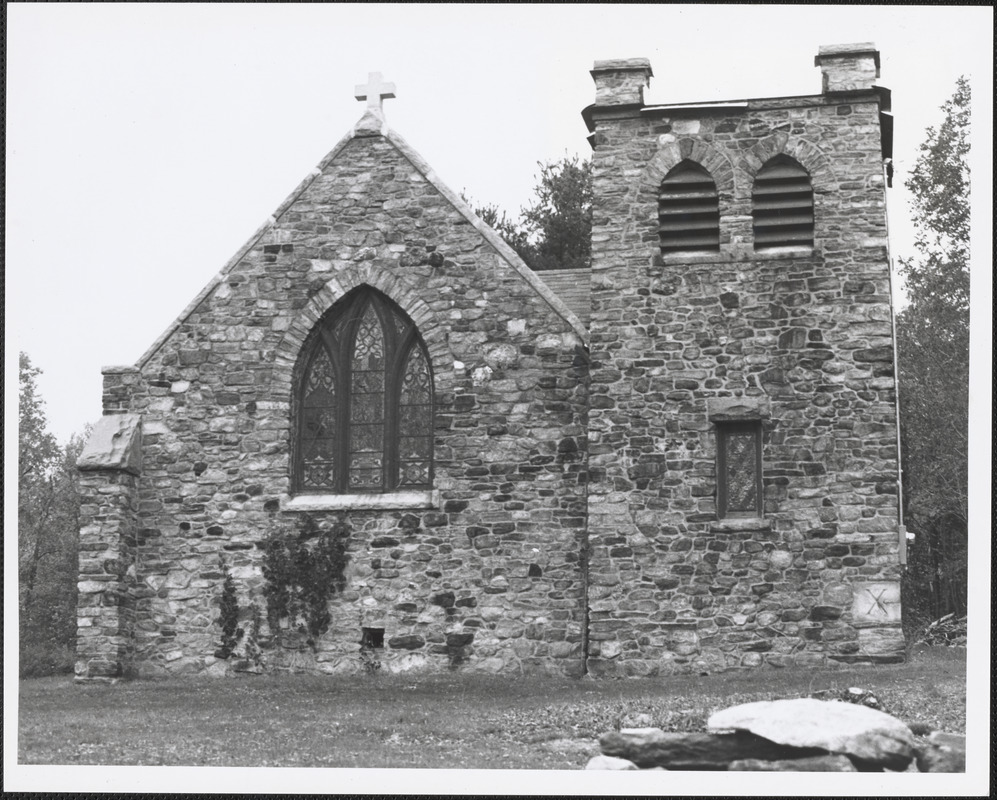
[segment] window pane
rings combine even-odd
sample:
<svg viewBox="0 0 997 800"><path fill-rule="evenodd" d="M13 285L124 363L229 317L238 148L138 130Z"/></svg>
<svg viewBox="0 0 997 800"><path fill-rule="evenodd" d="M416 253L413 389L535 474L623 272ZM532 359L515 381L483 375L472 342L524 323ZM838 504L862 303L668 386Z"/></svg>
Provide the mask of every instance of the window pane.
<svg viewBox="0 0 997 800"><path fill-rule="evenodd" d="M379 451L383 450L383 425L379 423L375 424L358 424L356 422L351 426L352 444L352 453L358 453Z"/></svg>
<svg viewBox="0 0 997 800"><path fill-rule="evenodd" d="M403 376L399 408L399 439L398 443L399 473L399 486L429 485L432 454L432 384L427 360L421 348L417 345L410 350Z"/></svg>
<svg viewBox="0 0 997 800"><path fill-rule="evenodd" d="M350 434L349 484L351 489L378 489L383 487L384 431L384 387L385 345L382 327L373 305L369 304L357 329L353 350Z"/></svg>
<svg viewBox="0 0 997 800"><path fill-rule="evenodd" d="M349 469L350 489L359 490L380 489L383 485L383 459L381 453L366 453L354 454L351 458Z"/></svg>
<svg viewBox="0 0 997 800"><path fill-rule="evenodd" d="M399 439L399 458L402 460L427 460L431 458L432 448L432 441L430 437L426 436L411 437L402 435Z"/></svg>
<svg viewBox="0 0 997 800"><path fill-rule="evenodd" d="M724 435L725 459L725 473L723 477L727 487L727 512L756 512L758 508L757 485L757 445L756 432L752 430L729 431Z"/></svg>
<svg viewBox="0 0 997 800"><path fill-rule="evenodd" d="M400 429L403 433L414 432L420 432L427 433L431 430L432 424L432 418L431 407L428 405L412 405L410 406L402 406L400 410Z"/></svg>
<svg viewBox="0 0 997 800"><path fill-rule="evenodd" d="M399 482L401 486L424 486L429 485L430 481L429 461L419 462L406 462L402 461L400 467L400 480Z"/></svg>
<svg viewBox="0 0 997 800"><path fill-rule="evenodd" d="M429 367L421 347L413 346L406 365L403 381L401 399L403 405L414 404L427 404L431 402L431 385Z"/></svg>
<svg viewBox="0 0 997 800"><path fill-rule="evenodd" d="M302 400L302 424L300 445L302 456L302 483L305 488L333 488L335 479L334 465L336 410L336 387L333 369L325 349L320 349L311 364L304 383L304 396Z"/></svg>

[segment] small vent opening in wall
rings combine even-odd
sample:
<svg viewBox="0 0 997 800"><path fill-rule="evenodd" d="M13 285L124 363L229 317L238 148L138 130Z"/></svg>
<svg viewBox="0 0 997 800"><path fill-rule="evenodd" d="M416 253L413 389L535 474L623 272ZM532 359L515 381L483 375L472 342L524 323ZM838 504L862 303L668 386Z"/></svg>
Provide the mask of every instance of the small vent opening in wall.
<svg viewBox="0 0 997 800"><path fill-rule="evenodd" d="M752 194L753 229L756 249L785 246L812 246L814 242L814 214L813 191L809 174L800 164L786 156L777 156L765 164L757 174Z"/></svg>
<svg viewBox="0 0 997 800"><path fill-rule="evenodd" d="M362 627L361 647L367 649L380 649L384 647L384 628L376 628Z"/></svg>
<svg viewBox="0 0 997 800"><path fill-rule="evenodd" d="M659 197L659 237L661 252L666 253L685 251L719 252L719 201L715 182L705 168L692 162L683 161L671 170L662 182Z"/></svg>

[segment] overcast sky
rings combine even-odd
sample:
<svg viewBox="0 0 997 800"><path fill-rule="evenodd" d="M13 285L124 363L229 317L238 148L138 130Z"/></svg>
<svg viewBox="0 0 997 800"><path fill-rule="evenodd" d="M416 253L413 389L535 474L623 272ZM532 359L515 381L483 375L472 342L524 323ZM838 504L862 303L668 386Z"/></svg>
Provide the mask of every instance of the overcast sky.
<svg viewBox="0 0 997 800"><path fill-rule="evenodd" d="M890 7L463 6L223 5L12 5L8 6L6 275L8 367L22 349L44 373L40 381L51 429L62 441L100 416L101 365L133 363L364 112L353 90L375 69L397 85L397 99L384 102L388 123L417 149L450 187L515 214L530 198L539 161L590 152L580 111L595 98L589 71L595 59L647 56L655 72L645 101L660 103L819 93L821 72L812 63L819 44L872 41L882 50L881 84L893 89L898 179L889 197L894 257L911 253L902 182L927 125L934 124L960 73L977 80L977 97L989 97L991 9Z"/></svg>

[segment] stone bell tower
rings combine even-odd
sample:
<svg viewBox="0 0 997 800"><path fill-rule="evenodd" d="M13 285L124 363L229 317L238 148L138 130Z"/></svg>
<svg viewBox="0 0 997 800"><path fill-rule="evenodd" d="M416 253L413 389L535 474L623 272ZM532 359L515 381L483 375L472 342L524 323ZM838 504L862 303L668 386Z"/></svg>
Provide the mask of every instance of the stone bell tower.
<svg viewBox="0 0 997 800"><path fill-rule="evenodd" d="M899 608L897 441L884 168L892 143L889 90L877 86L879 55L872 44L822 46L815 60L823 75L820 94L678 105L647 105L642 94L653 73L647 59L599 61L592 70L597 100L584 111L593 147L594 207L591 326L589 668L593 674L638 675L741 666L895 661L904 657Z"/></svg>

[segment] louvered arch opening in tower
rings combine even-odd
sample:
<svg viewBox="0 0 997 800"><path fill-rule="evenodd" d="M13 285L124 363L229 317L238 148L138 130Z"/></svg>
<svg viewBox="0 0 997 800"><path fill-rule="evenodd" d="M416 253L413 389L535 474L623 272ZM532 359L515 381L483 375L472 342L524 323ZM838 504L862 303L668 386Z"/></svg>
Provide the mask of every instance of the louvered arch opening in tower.
<svg viewBox="0 0 997 800"><path fill-rule="evenodd" d="M719 252L719 200L715 182L709 172L700 165L690 161L683 161L671 170L662 181L659 197L659 236L661 252L667 253L691 251L696 252Z"/></svg>
<svg viewBox="0 0 997 800"><path fill-rule="evenodd" d="M789 246L812 246L814 242L814 214L813 191L809 173L797 162L787 156L777 156L765 164L756 176L752 194L752 208L755 249Z"/></svg>

